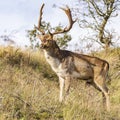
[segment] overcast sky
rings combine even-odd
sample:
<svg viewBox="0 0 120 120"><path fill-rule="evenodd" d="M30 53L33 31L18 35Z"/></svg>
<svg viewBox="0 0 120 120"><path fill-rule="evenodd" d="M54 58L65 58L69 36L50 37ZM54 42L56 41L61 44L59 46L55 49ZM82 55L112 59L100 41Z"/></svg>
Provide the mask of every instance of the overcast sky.
<svg viewBox="0 0 120 120"><path fill-rule="evenodd" d="M5 34L11 34L11 38L12 37L16 40L18 45L22 45L26 43L26 44L28 43L28 39L26 37L26 30L32 29L34 26L35 23L36 25L38 20L39 14L39 10L42 3L45 3L44 13L43 15L43 19L48 22L49 21L53 27L59 24L60 23L64 25L67 25L68 23L67 19L65 15L58 7L66 5L66 4L70 6L70 7L74 6L77 2L77 0L2 0L0 3L0 35ZM75 23L75 24L71 31L70 32L72 35L73 40L76 39L76 40L81 36L83 35L84 29L82 32L77 23ZM120 22L119 24L120 19L120 15L118 15L117 21L116 23L116 19L114 20L113 21L111 26L114 28L119 32L120 28ZM55 4L58 6L54 8L52 6Z"/></svg>
<svg viewBox="0 0 120 120"><path fill-rule="evenodd" d="M73 5L74 2L75 4L74 0L38 0L2 0L0 3L0 9L1 7L0 14L0 35L5 34L11 34L10 36L15 38L12 39L16 39L18 44L21 44L28 43L28 39L26 37L26 30L34 29L33 28L35 23L36 25L38 20L39 14L39 10L42 3L45 3L44 13L43 15L43 19L50 22L52 26L58 25L60 22L64 24L66 23L67 25L67 21L64 14L61 10L58 9L59 6L63 6L66 4L70 6ZM58 7L54 8L52 7L55 3Z"/></svg>

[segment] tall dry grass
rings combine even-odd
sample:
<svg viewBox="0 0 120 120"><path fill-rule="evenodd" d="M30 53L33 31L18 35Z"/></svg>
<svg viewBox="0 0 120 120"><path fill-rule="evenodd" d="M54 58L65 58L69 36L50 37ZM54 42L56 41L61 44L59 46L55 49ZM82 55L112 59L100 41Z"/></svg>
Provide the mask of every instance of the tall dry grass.
<svg viewBox="0 0 120 120"><path fill-rule="evenodd" d="M84 82L78 80L72 81L71 89L70 90L70 94L67 98L66 103L61 104L58 102L59 88L58 78L57 77L50 67L46 62L41 51L36 51L16 49L12 47L7 47L5 48L1 47L0 50L0 120L120 120L120 81L120 49L115 49L109 51L108 55L104 55L104 52L94 53L94 55L99 57L104 58L109 61L111 66L109 74L111 78L111 84L108 85L110 89L111 111L107 112L103 109L102 104L102 97L100 93L92 87L86 87Z"/></svg>

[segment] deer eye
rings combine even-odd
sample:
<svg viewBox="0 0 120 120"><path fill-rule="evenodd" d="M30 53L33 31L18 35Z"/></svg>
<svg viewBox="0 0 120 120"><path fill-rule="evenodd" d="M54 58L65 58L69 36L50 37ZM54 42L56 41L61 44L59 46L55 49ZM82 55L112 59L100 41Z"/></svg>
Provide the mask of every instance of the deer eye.
<svg viewBox="0 0 120 120"><path fill-rule="evenodd" d="M44 41L43 39L43 43L46 43L47 42L46 38Z"/></svg>

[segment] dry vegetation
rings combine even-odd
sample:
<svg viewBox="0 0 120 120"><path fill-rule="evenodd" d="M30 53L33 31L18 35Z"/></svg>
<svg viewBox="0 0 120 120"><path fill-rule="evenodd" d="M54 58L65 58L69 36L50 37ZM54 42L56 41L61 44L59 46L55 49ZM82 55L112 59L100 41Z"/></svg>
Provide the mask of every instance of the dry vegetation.
<svg viewBox="0 0 120 120"><path fill-rule="evenodd" d="M0 51L0 120L120 120L120 63L120 48L111 50L106 54L104 52L96 53L92 55L98 56L107 60L110 64L110 70L109 75L111 79L111 84L108 84L110 90L111 102L111 111L106 113L102 107L102 97L100 93L92 87L86 87L84 82L77 80L73 82L70 90L70 94L67 99L65 103L61 104L58 102L59 86L58 79L44 59L42 52L38 51L36 52L29 50L24 51L10 47L2 48L1 46Z"/></svg>

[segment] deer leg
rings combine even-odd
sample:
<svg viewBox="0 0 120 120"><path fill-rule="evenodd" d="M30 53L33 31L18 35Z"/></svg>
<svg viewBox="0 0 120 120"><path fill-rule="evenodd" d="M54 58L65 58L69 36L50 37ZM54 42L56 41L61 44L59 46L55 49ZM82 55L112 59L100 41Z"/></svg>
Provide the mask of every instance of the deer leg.
<svg viewBox="0 0 120 120"><path fill-rule="evenodd" d="M94 80L94 81L97 87L101 90L103 97L103 103L107 103L106 104L107 111L110 111L110 102L109 98L110 100L109 96L109 92L107 87L105 83L105 81L100 75L99 78L98 76L96 80ZM100 80L100 78L101 78L101 79Z"/></svg>
<svg viewBox="0 0 120 120"><path fill-rule="evenodd" d="M103 109L106 104L106 98L104 94L105 93L102 93L103 103Z"/></svg>
<svg viewBox="0 0 120 120"><path fill-rule="evenodd" d="M71 78L72 77L68 76L65 78L65 95L66 97L69 93L70 86Z"/></svg>
<svg viewBox="0 0 120 120"><path fill-rule="evenodd" d="M104 100L104 96L105 98L105 99L107 111L110 111L110 100L108 88L107 88L105 84L103 87L103 95L104 93L103 100ZM104 101L103 101L103 102L104 102Z"/></svg>
<svg viewBox="0 0 120 120"><path fill-rule="evenodd" d="M63 97L64 85L64 79L61 77L59 77L60 90L59 101L62 102L63 101Z"/></svg>

